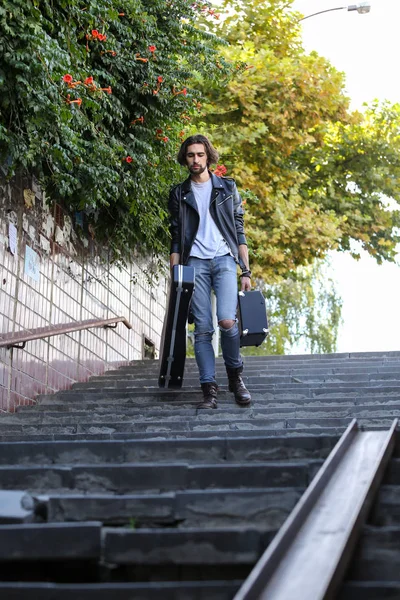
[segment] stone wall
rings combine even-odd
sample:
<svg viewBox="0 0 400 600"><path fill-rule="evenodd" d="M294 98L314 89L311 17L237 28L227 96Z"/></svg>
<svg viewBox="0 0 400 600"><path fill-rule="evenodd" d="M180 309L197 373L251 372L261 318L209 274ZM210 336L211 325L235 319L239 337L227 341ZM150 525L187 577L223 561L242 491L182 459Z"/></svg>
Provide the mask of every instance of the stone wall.
<svg viewBox="0 0 400 600"><path fill-rule="evenodd" d="M86 381L92 374L99 374L110 368L141 358L148 354L148 343L158 354L166 299L166 279L161 278L151 286L145 274L146 265L138 261L122 268L111 265L107 255L90 236L85 236L79 224L73 225L71 218L56 204L50 211L43 193L33 179L20 179L10 184L0 180L0 335L50 325L95 318L126 317L133 327L130 331L121 324L114 330L98 328L28 342L24 350L0 348L0 410L12 410L18 405L31 403L36 395L69 388L74 381Z"/></svg>

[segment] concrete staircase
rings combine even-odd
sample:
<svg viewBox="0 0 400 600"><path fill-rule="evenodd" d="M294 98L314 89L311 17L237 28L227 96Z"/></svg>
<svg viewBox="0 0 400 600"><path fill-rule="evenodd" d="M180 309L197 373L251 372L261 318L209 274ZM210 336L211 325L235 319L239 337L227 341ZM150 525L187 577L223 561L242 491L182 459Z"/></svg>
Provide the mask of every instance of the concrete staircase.
<svg viewBox="0 0 400 600"><path fill-rule="evenodd" d="M247 409L237 407L227 389L223 365L218 361L220 388L218 410L197 412L195 407L200 398L196 366L188 360L183 390L176 391L157 389L158 362L140 361L54 395L40 397L36 406L20 408L17 413L0 416L0 595L13 600L25 598L89 600L94 599L230 600L288 515L353 417L365 428L387 428L400 413L400 352L388 353L246 358L245 381L253 396L253 404ZM400 444L398 444L340 597L344 599L400 598Z"/></svg>

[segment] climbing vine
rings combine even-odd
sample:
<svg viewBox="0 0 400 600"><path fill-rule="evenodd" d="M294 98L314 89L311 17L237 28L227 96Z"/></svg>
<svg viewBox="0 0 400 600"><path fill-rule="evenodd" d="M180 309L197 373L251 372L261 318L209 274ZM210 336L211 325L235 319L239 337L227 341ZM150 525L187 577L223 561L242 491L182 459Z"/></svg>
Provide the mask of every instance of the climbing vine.
<svg viewBox="0 0 400 600"><path fill-rule="evenodd" d="M158 252L166 247L166 197L169 186L178 178L175 154L181 140L186 134L193 116L201 107L201 96L194 83L198 74L211 80L229 76L229 66L219 54L219 40L200 25L206 19L217 19L217 15L207 2L198 4L185 0L3 0L0 9L0 166L8 178L21 171L36 175L51 199L60 201L73 212L82 211L85 223L96 239L112 248L116 257L125 258L133 247Z"/></svg>

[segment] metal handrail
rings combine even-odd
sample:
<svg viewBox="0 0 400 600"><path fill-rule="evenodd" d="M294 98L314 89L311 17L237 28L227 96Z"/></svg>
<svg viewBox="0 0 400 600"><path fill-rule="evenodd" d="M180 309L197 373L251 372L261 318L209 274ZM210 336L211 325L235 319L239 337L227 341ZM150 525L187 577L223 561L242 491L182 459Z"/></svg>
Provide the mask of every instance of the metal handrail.
<svg viewBox="0 0 400 600"><path fill-rule="evenodd" d="M119 322L123 323L128 329L132 329L132 325L128 322L126 318L120 316L107 319L91 319L42 327L30 330L25 330L9 334L0 334L0 347L24 349L26 342L62 334L99 327L108 328L115 328Z"/></svg>
<svg viewBox="0 0 400 600"><path fill-rule="evenodd" d="M296 597L302 600L325 600L332 599L350 560L362 526L394 448L396 427L399 421L395 419L389 431L359 432L356 419L352 421L325 463L235 596L233 600L279 600ZM360 484L354 499L342 484L359 478ZM340 505L341 498L337 491L338 485L347 495L347 506ZM331 514L341 515L340 520L330 519ZM369 441L371 448L364 444L364 435Z"/></svg>

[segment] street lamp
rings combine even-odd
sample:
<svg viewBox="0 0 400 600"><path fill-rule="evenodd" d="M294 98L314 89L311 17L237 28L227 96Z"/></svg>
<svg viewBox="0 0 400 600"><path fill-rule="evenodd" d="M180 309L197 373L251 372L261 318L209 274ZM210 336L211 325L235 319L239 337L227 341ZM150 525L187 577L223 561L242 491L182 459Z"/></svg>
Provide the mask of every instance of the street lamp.
<svg viewBox="0 0 400 600"><path fill-rule="evenodd" d="M370 12L371 6L370 2L362 2L357 4L339 7L328 9L311 14L299 19L300 22L311 17L328 12L340 10L356 11L360 14L365 14Z"/></svg>

